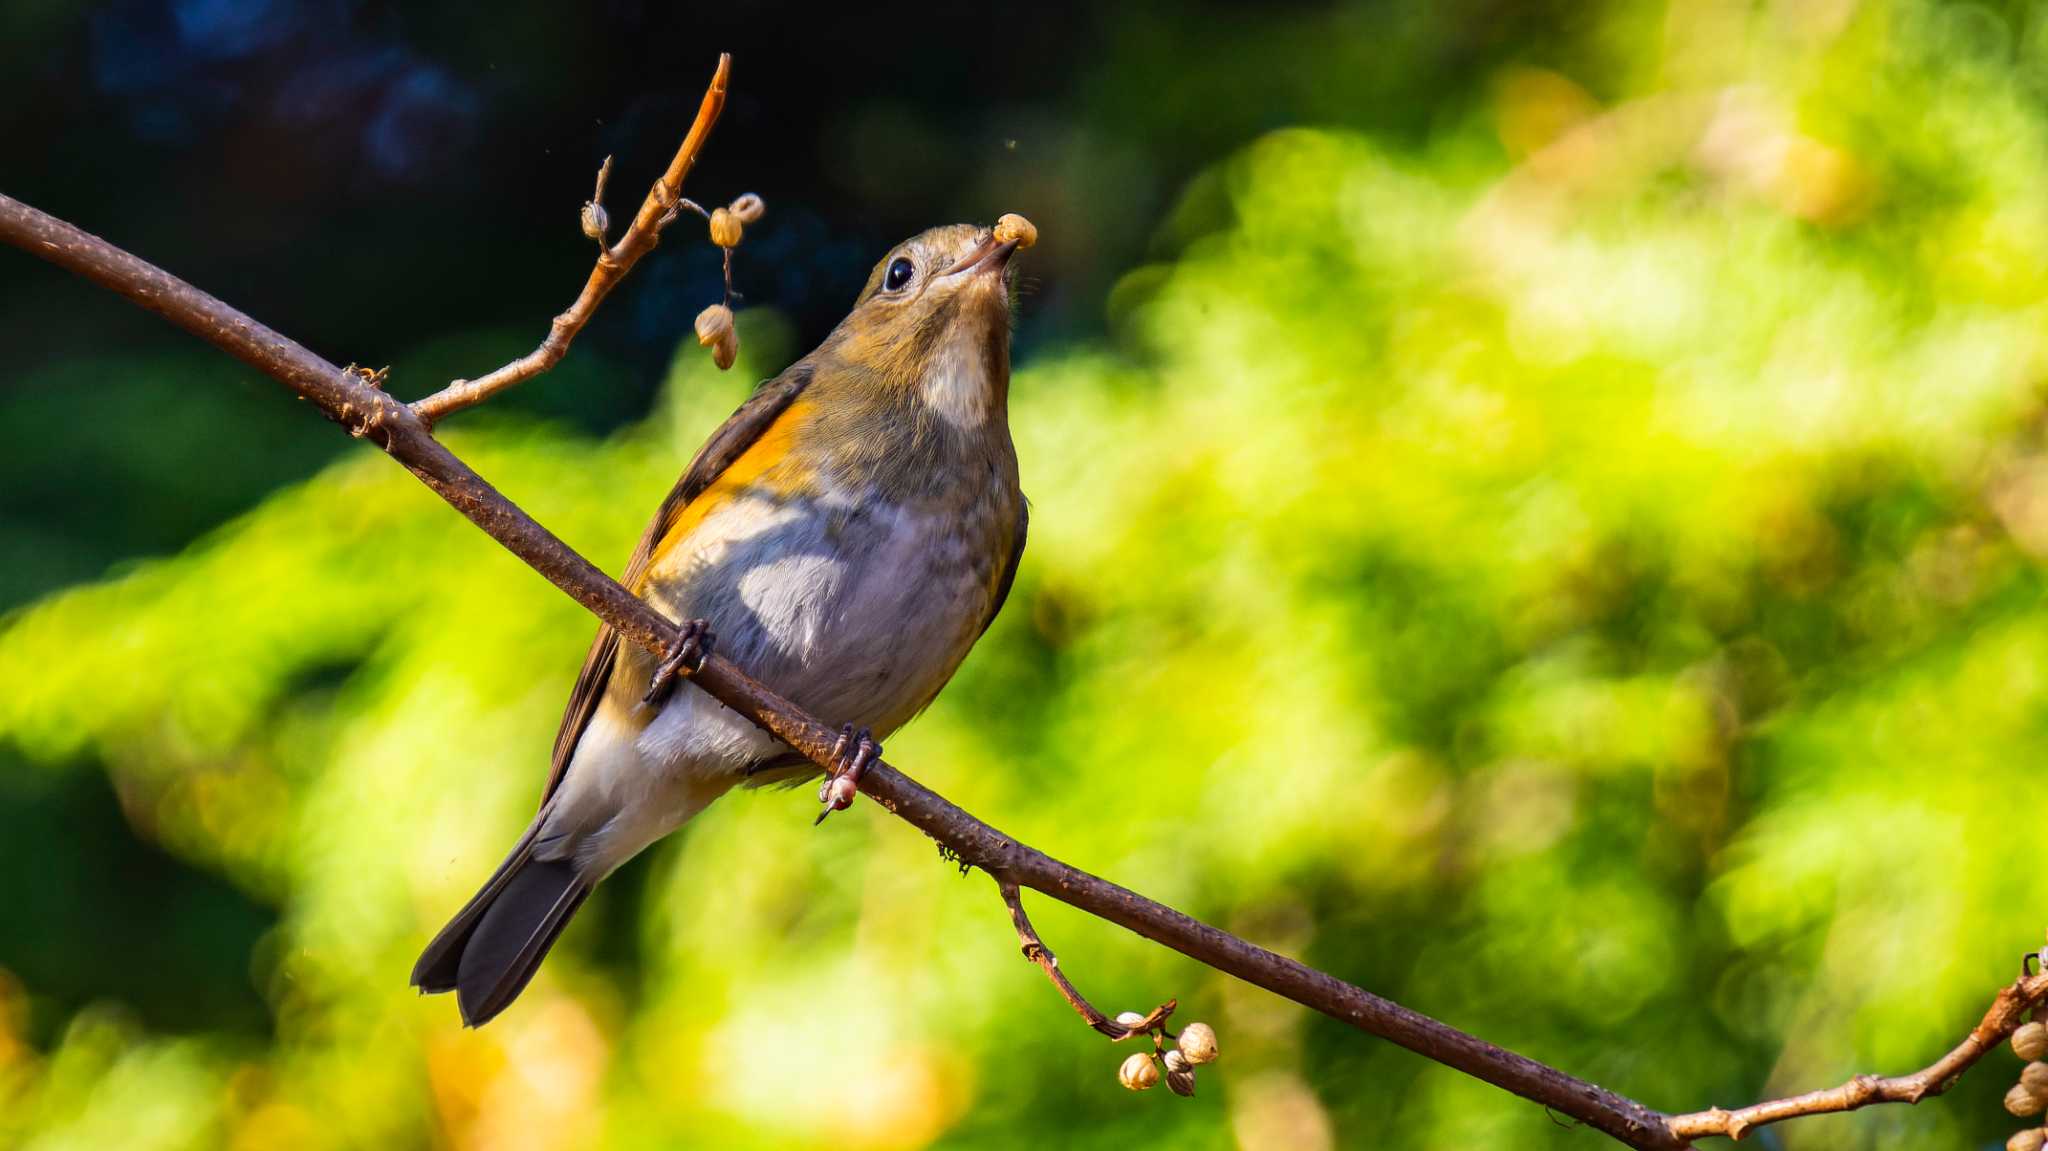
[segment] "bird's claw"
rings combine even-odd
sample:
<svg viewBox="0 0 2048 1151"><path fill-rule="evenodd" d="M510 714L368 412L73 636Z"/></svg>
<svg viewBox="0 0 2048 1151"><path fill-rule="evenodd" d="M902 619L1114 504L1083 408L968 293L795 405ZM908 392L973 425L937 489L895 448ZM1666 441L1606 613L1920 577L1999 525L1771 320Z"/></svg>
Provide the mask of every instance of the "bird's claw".
<svg viewBox="0 0 2048 1151"><path fill-rule="evenodd" d="M696 674L710 656L715 638L705 619L690 619L681 624L676 642L657 667L642 701L643 705L652 706L664 699L678 676Z"/></svg>
<svg viewBox="0 0 2048 1151"><path fill-rule="evenodd" d="M869 765L881 757L882 748L867 728L856 728L850 723L843 726L831 754L833 765L820 789L819 798L823 808L813 825L820 824L833 812L850 806L857 792L860 779Z"/></svg>

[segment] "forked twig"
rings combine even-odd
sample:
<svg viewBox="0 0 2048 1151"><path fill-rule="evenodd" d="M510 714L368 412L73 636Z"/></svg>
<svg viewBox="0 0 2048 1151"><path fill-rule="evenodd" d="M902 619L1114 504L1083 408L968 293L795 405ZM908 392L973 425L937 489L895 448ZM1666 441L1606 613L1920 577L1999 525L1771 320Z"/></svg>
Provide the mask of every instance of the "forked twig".
<svg viewBox="0 0 2048 1151"><path fill-rule="evenodd" d="M1143 1022L1127 1026L1110 1018L1096 1008L1078 991L1060 968L1057 956L1042 942L1023 907L1019 887L1013 882L998 880L999 892L1008 909L1025 957L1041 968L1065 1001L1097 1032L1118 1041L1149 1032L1162 1025L1177 1007L1177 1000L1169 999L1145 1016Z"/></svg>
<svg viewBox="0 0 2048 1151"><path fill-rule="evenodd" d="M554 318L547 336L535 350L474 380L456 380L438 392L411 404L412 410L429 428L447 415L479 403L504 390L549 370L565 356L572 342L611 291L658 241L661 230L674 220L682 198L680 190L724 108L732 58L722 53L713 77L703 97L697 115L665 173L654 183L625 233L610 247L603 246L580 294L570 308ZM599 175L593 204L601 208L604 186L612 162L608 157Z"/></svg>

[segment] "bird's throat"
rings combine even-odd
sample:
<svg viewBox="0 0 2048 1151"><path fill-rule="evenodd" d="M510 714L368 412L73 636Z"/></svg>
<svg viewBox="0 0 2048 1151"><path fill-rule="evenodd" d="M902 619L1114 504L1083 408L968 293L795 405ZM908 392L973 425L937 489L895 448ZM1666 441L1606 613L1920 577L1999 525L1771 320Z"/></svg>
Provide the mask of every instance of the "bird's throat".
<svg viewBox="0 0 2048 1151"><path fill-rule="evenodd" d="M951 342L931 363L919 387L919 398L942 421L962 431L979 429L1001 412L1007 385L1007 365L996 360L1007 361L1007 356L991 356L981 341L959 340Z"/></svg>

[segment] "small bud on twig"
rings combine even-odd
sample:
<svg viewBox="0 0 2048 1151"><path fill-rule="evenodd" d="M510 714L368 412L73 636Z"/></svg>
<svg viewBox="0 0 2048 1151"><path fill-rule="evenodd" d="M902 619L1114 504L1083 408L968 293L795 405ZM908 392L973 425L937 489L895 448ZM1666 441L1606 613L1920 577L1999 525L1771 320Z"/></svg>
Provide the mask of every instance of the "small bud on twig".
<svg viewBox="0 0 2048 1151"><path fill-rule="evenodd" d="M2048 1054L2048 1026L2038 1021L2024 1023L2013 1034L2011 1038L2012 1049L2024 1060L2037 1060Z"/></svg>
<svg viewBox="0 0 2048 1151"><path fill-rule="evenodd" d="M1177 1070L1169 1069L1165 1077L1166 1084L1175 1094L1185 1097L1192 1097L1195 1092L1195 1072L1193 1066L1184 1066ZM1175 1054L1169 1051L1169 1055Z"/></svg>
<svg viewBox="0 0 2048 1151"><path fill-rule="evenodd" d="M1118 1014L1113 1022L1129 1031L1137 1031L1145 1027L1146 1016L1132 1011L1126 1011Z"/></svg>
<svg viewBox="0 0 2048 1151"><path fill-rule="evenodd" d="M2016 1117L2026 1117L2041 1114L2044 1108L2043 1099L2024 1085L2017 1085L2010 1089L2004 1098L2004 1105L2007 1111Z"/></svg>
<svg viewBox="0 0 2048 1151"><path fill-rule="evenodd" d="M1132 1091L1143 1091L1155 1086L1159 1080L1159 1072L1150 1053L1141 1052L1132 1054L1124 1060L1119 1070L1119 1080L1123 1086Z"/></svg>
<svg viewBox="0 0 2048 1151"><path fill-rule="evenodd" d="M731 209L720 207L711 213L709 221L709 233L711 241L719 247L729 249L739 245L743 231L741 219Z"/></svg>
<svg viewBox="0 0 2048 1151"><path fill-rule="evenodd" d="M2034 1094L2044 1099L2048 1099L2048 1062L2030 1062L2023 1070L2019 1082Z"/></svg>
<svg viewBox="0 0 2048 1151"><path fill-rule="evenodd" d="M582 232L587 237L601 244L606 242L609 226L608 215L603 207L595 201L587 201L581 209L580 222Z"/></svg>
<svg viewBox="0 0 2048 1151"><path fill-rule="evenodd" d="M602 205L605 189L612 167L612 157L608 155L601 166L596 179L592 198L583 205L580 215L580 225L584 235L602 245L607 244L609 225L608 214Z"/></svg>
<svg viewBox="0 0 2048 1151"><path fill-rule="evenodd" d="M746 193L734 199L728 206L728 211L743 224L751 224L759 220L765 213L765 202L758 194Z"/></svg>
<svg viewBox="0 0 2048 1151"><path fill-rule="evenodd" d="M2048 1142L2048 1131L2038 1128L2021 1131L2011 1136L2005 1144L2007 1151L2042 1151L2044 1142Z"/></svg>

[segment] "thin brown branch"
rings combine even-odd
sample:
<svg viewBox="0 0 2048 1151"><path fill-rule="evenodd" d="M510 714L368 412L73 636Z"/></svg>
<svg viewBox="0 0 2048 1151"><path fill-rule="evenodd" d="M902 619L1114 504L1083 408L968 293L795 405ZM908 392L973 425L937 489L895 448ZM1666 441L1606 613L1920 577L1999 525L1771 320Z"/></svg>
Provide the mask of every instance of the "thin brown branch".
<svg viewBox="0 0 2048 1151"><path fill-rule="evenodd" d="M1671 1131L1685 1140L1718 1135L1737 1141L1756 1128L1798 1117L1852 1111L1877 1103L1914 1103L1943 1093L1988 1052L2006 1040L2024 1022L2028 1013L2048 998L2048 971L2023 976L1999 992L1983 1018L1960 1043L1931 1065L1911 1074L1887 1077L1861 1074L1838 1086L1756 1104L1734 1110L1717 1108L1670 1118Z"/></svg>
<svg viewBox="0 0 2048 1151"><path fill-rule="evenodd" d="M861 777L860 789L884 808L1000 881L1032 888L1211 966L1566 1115L1644 1151L1677 1151L1684 1144L1666 1128L1664 1116L1632 1100L1487 1042L1068 865L1006 835L878 759ZM678 626L599 570L519 509L437 441L416 411L219 300L82 230L0 194L0 238L131 299L290 387L356 436L377 444L466 517L628 640L658 655L672 649L679 638ZM839 733L749 677L729 661L714 654L692 678L701 688L824 768Z"/></svg>
<svg viewBox="0 0 2048 1151"><path fill-rule="evenodd" d="M1151 1031L1155 1027L1162 1025L1177 1007L1177 1000L1168 1000L1146 1015L1142 1023L1128 1026L1111 1019L1094 1006L1078 991L1060 968L1057 956L1042 942L1023 907L1019 887L1013 882L998 880L999 891L1009 911L1025 957L1040 967L1066 1002L1097 1032L1118 1041Z"/></svg>
<svg viewBox="0 0 2048 1151"><path fill-rule="evenodd" d="M674 219L680 190L724 108L730 71L730 54L722 54L693 123L666 171L653 185L623 236L608 248L603 247L576 301L552 321L548 335L535 350L473 380L455 380L439 392L413 403L412 410L429 429L447 415L479 403L497 393L549 370L565 356L572 342L611 291L658 241L661 230ZM601 208L605 185L612 163L608 156L599 174L592 204Z"/></svg>
<svg viewBox="0 0 2048 1151"><path fill-rule="evenodd" d="M859 788L883 807L998 881L1027 950L1093 1027L1100 1015L1068 983L1023 914L1016 889L1027 886L1210 966L1563 1114L1642 1151L1682 1151L1691 1136L1736 1134L1763 1123L1882 1100L1910 1101L1942 1090L2017 1024L2019 1015L2048 995L2048 976L2031 976L2008 988L1965 1043L1932 1067L1892 1088L1888 1079L1727 1113L1717 1110L1673 1119L1635 1101L1485 1041L1057 860L985 823L880 760L863 774ZM591 564L513 504L432 436L429 417L462 404L422 412L389 396L362 375L336 366L230 306L95 236L0 194L0 238L126 297L290 387L353 435L374 442L486 533L632 642L658 655L672 649L680 636L676 625ZM726 659L713 655L692 678L701 688L825 768L838 733L755 681ZM701 118L665 180L681 181L709 124ZM722 100L727 63L722 59L714 90ZM650 222L645 205L634 229Z"/></svg>

